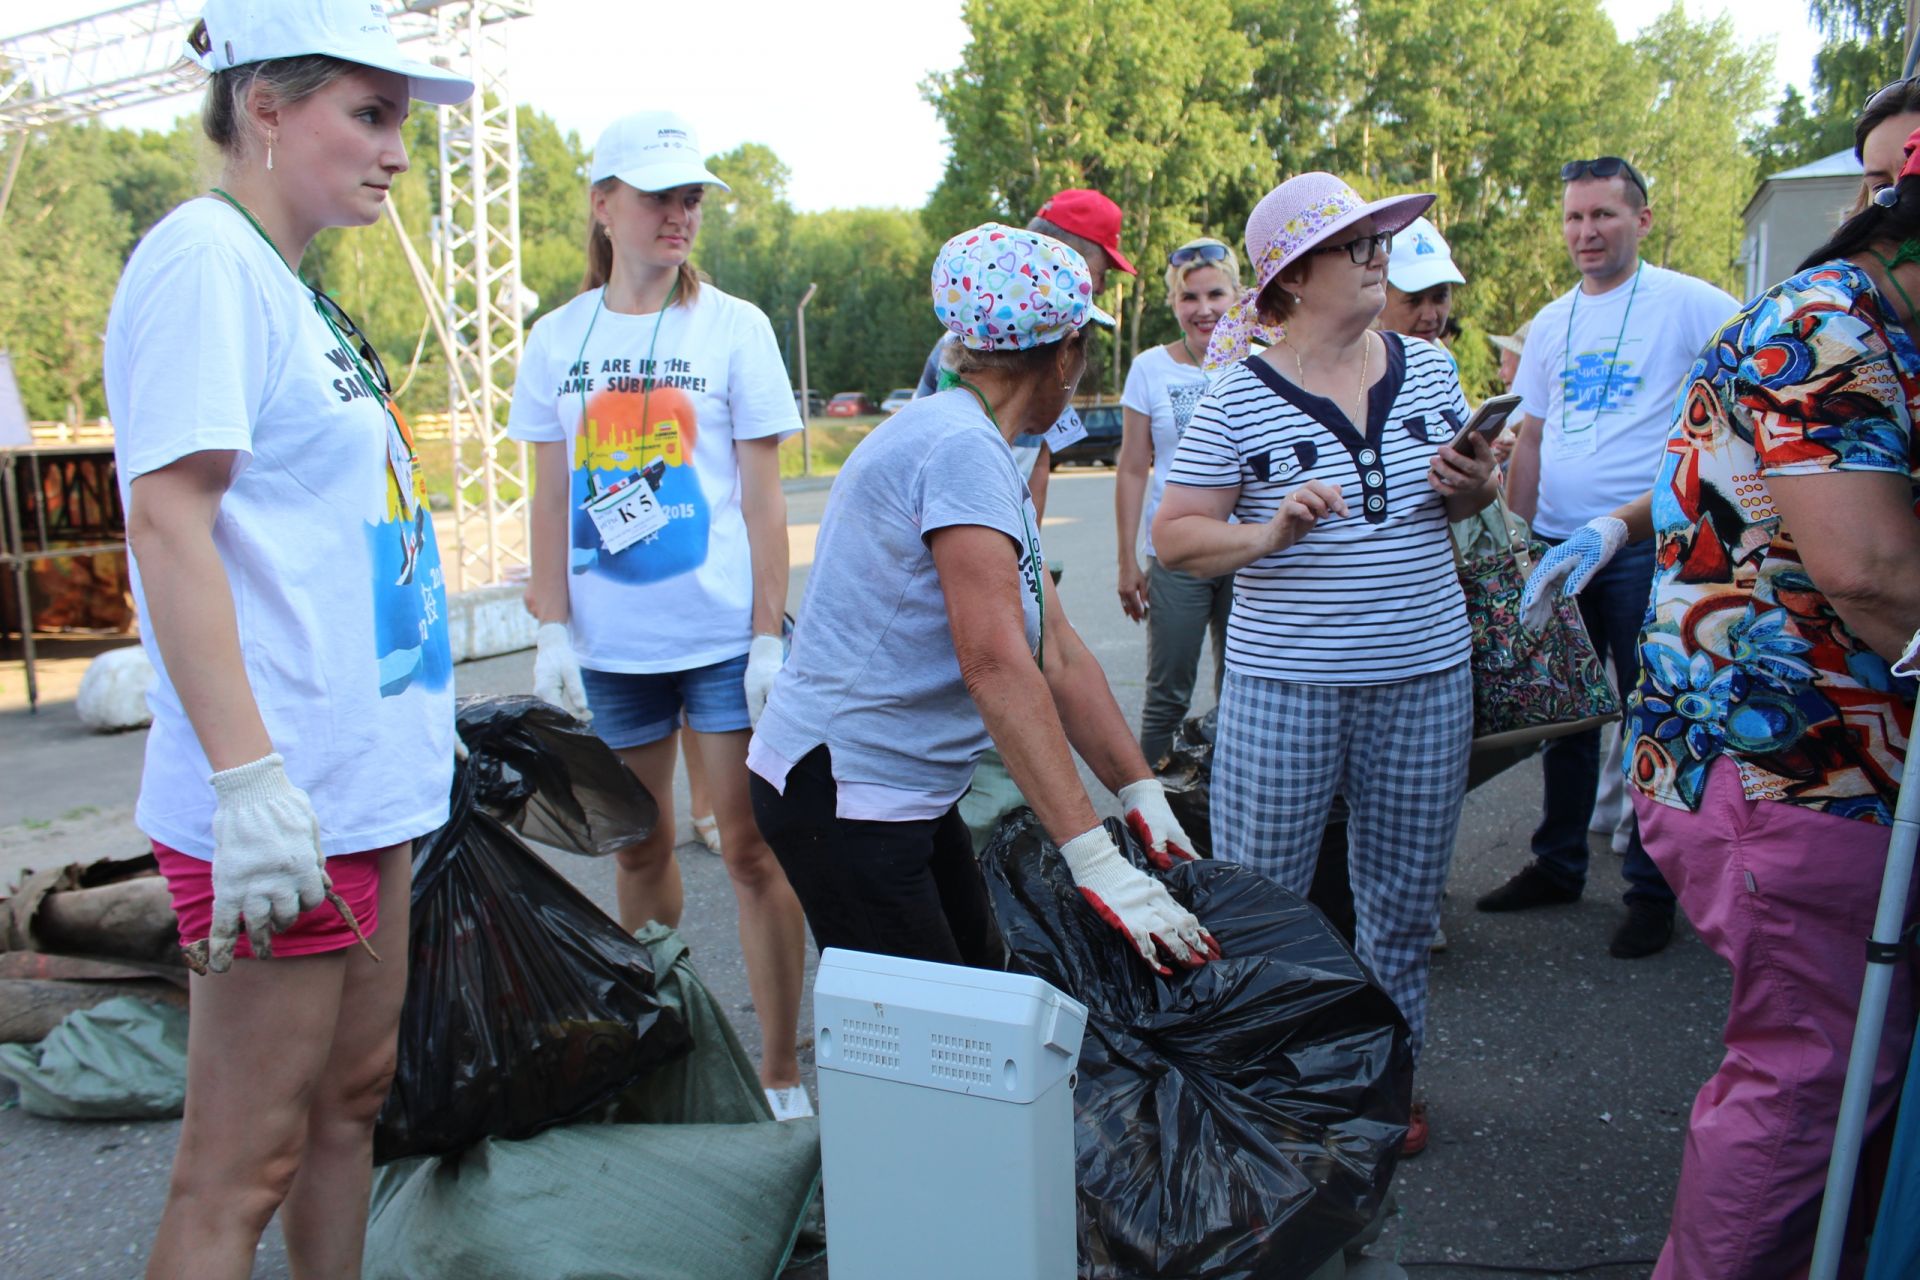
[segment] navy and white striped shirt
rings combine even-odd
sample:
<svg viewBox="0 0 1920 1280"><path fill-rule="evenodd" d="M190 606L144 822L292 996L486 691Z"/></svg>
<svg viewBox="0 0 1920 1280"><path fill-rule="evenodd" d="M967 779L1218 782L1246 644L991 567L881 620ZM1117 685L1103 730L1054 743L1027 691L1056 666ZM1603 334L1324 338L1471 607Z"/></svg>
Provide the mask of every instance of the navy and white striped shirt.
<svg viewBox="0 0 1920 1280"><path fill-rule="evenodd" d="M1386 373L1371 387L1365 436L1331 400L1303 391L1255 355L1221 374L1197 408L1178 448L1167 482L1201 488L1240 488L1233 514L1243 523L1270 522L1288 493L1314 479L1340 487L1350 515L1322 520L1296 544L1238 570L1228 634L1226 665L1243 674L1307 684L1355 685L1391 682L1452 668L1469 657L1470 635L1442 498L1427 482L1432 456L1465 422L1468 410L1451 357L1431 343L1382 332L1388 358Z"/></svg>

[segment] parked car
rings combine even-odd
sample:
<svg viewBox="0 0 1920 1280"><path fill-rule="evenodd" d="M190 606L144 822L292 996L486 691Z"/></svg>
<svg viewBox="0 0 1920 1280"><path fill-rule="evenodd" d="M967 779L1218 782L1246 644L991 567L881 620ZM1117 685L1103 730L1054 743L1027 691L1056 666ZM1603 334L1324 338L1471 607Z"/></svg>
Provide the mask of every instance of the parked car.
<svg viewBox="0 0 1920 1280"><path fill-rule="evenodd" d="M1077 410L1088 432L1084 437L1053 455L1053 466L1075 464L1112 466L1116 462L1122 436L1122 405L1113 402Z"/></svg>
<svg viewBox="0 0 1920 1280"><path fill-rule="evenodd" d="M881 403L880 410L883 414L891 414L897 412L911 402L915 395L915 388L911 387L893 389L888 393Z"/></svg>
<svg viewBox="0 0 1920 1280"><path fill-rule="evenodd" d="M802 415L807 418L814 418L822 416L825 408L825 399L821 393L810 390L807 394L807 403ZM796 410L801 410L800 393L797 389L794 393Z"/></svg>
<svg viewBox="0 0 1920 1280"><path fill-rule="evenodd" d="M850 417L874 414L878 412L873 403L864 393L850 391L835 394L827 403L825 413L827 417Z"/></svg>

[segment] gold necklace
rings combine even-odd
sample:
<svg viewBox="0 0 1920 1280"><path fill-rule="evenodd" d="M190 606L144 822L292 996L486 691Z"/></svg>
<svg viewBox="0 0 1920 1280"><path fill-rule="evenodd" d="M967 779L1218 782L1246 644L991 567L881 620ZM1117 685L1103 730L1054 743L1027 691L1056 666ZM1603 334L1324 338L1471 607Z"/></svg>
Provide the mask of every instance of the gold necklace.
<svg viewBox="0 0 1920 1280"><path fill-rule="evenodd" d="M1371 332L1363 333L1363 353L1359 383L1355 406L1359 413L1349 420L1354 428L1364 435L1368 425L1365 411L1371 346ZM1306 390L1303 364L1299 353L1288 337L1283 335L1281 339L1295 357L1297 380L1303 391Z"/></svg>

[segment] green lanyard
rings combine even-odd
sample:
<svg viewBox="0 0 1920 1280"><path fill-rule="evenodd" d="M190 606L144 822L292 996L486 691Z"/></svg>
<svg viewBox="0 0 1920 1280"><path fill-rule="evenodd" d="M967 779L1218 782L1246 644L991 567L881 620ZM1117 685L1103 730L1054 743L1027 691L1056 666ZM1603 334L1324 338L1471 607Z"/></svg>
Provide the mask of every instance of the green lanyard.
<svg viewBox="0 0 1920 1280"><path fill-rule="evenodd" d="M656 382L657 370L654 360L660 329L667 311L671 308L677 295L678 272L665 301L657 314L647 354L646 369L642 376L643 395L640 419L643 441L651 427L648 417L648 407L651 391ZM586 386L587 376L583 367L585 350L603 306L606 289L602 286L594 311L581 342L575 365L580 368L581 430L587 427L588 392ZM587 471L588 498L590 502L597 492L591 467Z"/></svg>
<svg viewBox="0 0 1920 1280"><path fill-rule="evenodd" d="M1637 263L1632 285L1620 328L1609 360L1605 379L1589 430L1597 431L1598 418L1606 409L1612 381L1641 274L1644 263ZM1570 365L1571 339L1581 289L1576 288L1569 312L1563 361L1563 377L1571 379ZM1567 396L1563 387L1562 414L1563 437L1567 432Z"/></svg>
<svg viewBox="0 0 1920 1280"><path fill-rule="evenodd" d="M1028 559L1032 572L1028 582L1028 588L1036 603L1038 639L1036 661L1044 671L1044 590L1040 575L1046 571L1040 547L1031 523L1026 516L1026 502L1021 502L1020 507ZM952 385L964 389L973 395L996 430L1004 434L987 398L978 387L962 378L942 370L942 377L952 377Z"/></svg>
<svg viewBox="0 0 1920 1280"><path fill-rule="evenodd" d="M1876 250L1869 249L1870 254L1881 263L1886 273L1888 282L1897 293L1907 308L1909 323L1920 322L1920 310L1916 310L1913 302L1894 274L1896 268L1904 262L1920 262L1920 245L1910 240L1903 242L1891 260Z"/></svg>
<svg viewBox="0 0 1920 1280"><path fill-rule="evenodd" d="M390 426L409 464L409 475L402 475L392 455L388 460L388 467L394 478L403 510L411 516L415 502L411 476L418 473L419 461L411 439L401 425L390 397L383 393L359 354L354 343L349 340L320 301L320 291L299 276L255 217L242 203L222 189L215 187L210 191L241 214L293 277L313 295L313 307L326 324L339 347L349 358L360 381L369 395L380 403L388 417Z"/></svg>

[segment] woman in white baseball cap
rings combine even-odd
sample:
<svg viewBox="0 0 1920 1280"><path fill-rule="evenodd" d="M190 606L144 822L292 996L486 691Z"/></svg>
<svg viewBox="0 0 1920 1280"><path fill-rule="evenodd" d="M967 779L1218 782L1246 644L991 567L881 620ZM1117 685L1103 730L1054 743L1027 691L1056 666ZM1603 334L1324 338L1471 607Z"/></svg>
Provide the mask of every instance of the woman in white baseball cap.
<svg viewBox="0 0 1920 1280"><path fill-rule="evenodd" d="M1395 236L1387 268L1386 304L1377 322L1377 328L1440 344L1447 330L1452 308L1454 286L1466 283L1454 261L1447 241L1425 216L1416 218Z"/></svg>
<svg viewBox="0 0 1920 1280"><path fill-rule="evenodd" d="M531 608L540 623L533 692L586 720L656 797L671 797L677 734L683 725L701 761L740 915L740 938L762 1039L761 1082L777 1119L812 1115L796 1058L806 924L799 902L753 821L745 762L749 732L781 663L789 559L778 447L800 424L784 363L766 315L702 279L690 262L707 188L727 186L707 169L693 127L671 112L630 114L607 127L592 153L586 273L580 294L534 324L521 358L509 420L510 435L535 445ZM677 925L684 903L669 805L651 836L616 854L619 915L630 930L650 920Z"/></svg>
<svg viewBox="0 0 1920 1280"><path fill-rule="evenodd" d="M191 56L212 75L202 122L224 161L219 185L157 223L128 259L108 320L104 369L144 642L157 672L136 821L151 840L178 918L182 943L205 947L207 973L192 977L185 1117L149 1275L246 1275L265 1224L280 1211L292 1270L299 1275L356 1275L363 1249L374 1121L387 1094L407 970L410 842L446 821L454 747L445 587L409 433L391 404L383 365L347 315L296 275L306 247L321 229L372 224L408 161L401 133L410 98L455 102L471 92L468 82L402 55L378 7L359 0L210 1L190 40ZM324 900L329 889L348 905L373 946L361 950L351 923Z"/></svg>

